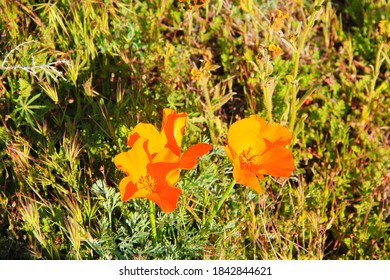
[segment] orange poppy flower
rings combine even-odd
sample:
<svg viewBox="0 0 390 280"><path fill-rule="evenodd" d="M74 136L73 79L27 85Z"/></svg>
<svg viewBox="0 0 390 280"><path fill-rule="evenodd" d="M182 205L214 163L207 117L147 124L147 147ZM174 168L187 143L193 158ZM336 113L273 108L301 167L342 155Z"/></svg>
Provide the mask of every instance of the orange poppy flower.
<svg viewBox="0 0 390 280"><path fill-rule="evenodd" d="M181 143L187 117L185 113L178 113L169 109L164 109L161 133L152 125L142 123L138 124L128 136L127 142L133 149L121 153L114 158L114 162L116 166L126 173L127 176L121 180L119 187L122 201L126 201L130 199L144 197L153 201L165 212L171 212L175 209L181 190L175 187L179 180L181 169L192 169L196 164L198 158L211 150L211 146L207 144L197 144L192 146L181 155Z"/></svg>
<svg viewBox="0 0 390 280"><path fill-rule="evenodd" d="M182 140L187 118L187 113L178 113L175 111L167 108L163 110L163 118L160 133L154 125L142 123L138 124L129 134L127 139L127 143L131 148L139 138L148 138L148 150L153 157L153 162L159 162L172 163L170 166L177 169L169 173L168 180L171 185L175 185L179 179L179 169L191 169L197 164L197 158L207 153L212 147L207 144L197 144L192 146L181 155L181 150Z"/></svg>
<svg viewBox="0 0 390 280"><path fill-rule="evenodd" d="M152 154L162 150L163 148L167 148L172 151L175 155L179 156L181 151L181 144L184 131L186 123L187 117L186 113L178 113L175 111L167 108L163 110L163 118L161 128L161 132L158 131L154 125L142 123L137 124L133 130L129 134L127 139L127 143L131 148L135 142L140 138L145 138L149 139L148 149Z"/></svg>
<svg viewBox="0 0 390 280"><path fill-rule="evenodd" d="M259 193L263 193L263 190L257 179L265 180L263 175L267 174L276 177L286 177L290 176L294 168L294 163L292 154L285 146L292 140L292 134L288 129L278 124L270 124L255 114L248 118L235 122L230 126L228 134L228 143L225 147L225 153L233 161L233 176L236 181L253 189Z"/></svg>

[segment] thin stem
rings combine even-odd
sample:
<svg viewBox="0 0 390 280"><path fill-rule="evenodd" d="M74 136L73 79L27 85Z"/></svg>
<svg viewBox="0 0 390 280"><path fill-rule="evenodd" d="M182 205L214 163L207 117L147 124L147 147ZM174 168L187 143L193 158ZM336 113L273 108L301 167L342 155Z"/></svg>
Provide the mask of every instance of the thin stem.
<svg viewBox="0 0 390 280"><path fill-rule="evenodd" d="M296 118L297 109L296 111L297 95L297 87L294 83L293 85L288 87L289 88L291 88L291 92L290 111L289 128L294 134L294 130ZM292 82L295 83L295 81ZM295 136L294 137L295 139Z"/></svg>
<svg viewBox="0 0 390 280"><path fill-rule="evenodd" d="M211 139L213 144L217 144L216 141L215 133L214 128L214 119L213 121L214 115L211 99L208 88L207 87L207 81L209 80L202 79L202 83L203 91L206 103L207 110L206 115L207 113L207 120L209 128L210 136Z"/></svg>
<svg viewBox="0 0 390 280"><path fill-rule="evenodd" d="M153 201L149 200L149 214L151 225L152 232L152 236L153 244L156 245L157 245L157 232L156 227L155 210L155 205Z"/></svg>
<svg viewBox="0 0 390 280"><path fill-rule="evenodd" d="M264 89L265 106L266 108L268 121L271 123L273 122L272 107L272 95L271 97L268 89L266 85Z"/></svg>
<svg viewBox="0 0 390 280"><path fill-rule="evenodd" d="M264 93L265 105L267 113L268 120L271 124L273 122L273 118L272 114L273 104L272 102L273 88L271 92L269 87L271 85L268 83L270 80L266 78L264 80L263 78L264 88ZM270 75L269 71L270 59L268 55L267 58L265 65L265 77L267 77Z"/></svg>
<svg viewBox="0 0 390 280"><path fill-rule="evenodd" d="M1 67L4 67L5 63L6 63L8 58L12 53L13 52L17 50L21 47L28 44L35 42L37 41L34 40L30 40L32 41L29 41L22 43L18 45L7 54L4 59L1 65Z"/></svg>
<svg viewBox="0 0 390 280"><path fill-rule="evenodd" d="M189 47L191 44L192 25L193 23L193 11L192 9L188 11L188 28L187 43Z"/></svg>
<svg viewBox="0 0 390 280"><path fill-rule="evenodd" d="M385 56L382 57L382 52L384 45L385 44L381 44L377 52L375 65L372 70L373 70L372 77L370 81L370 88L369 88L367 104L364 105L362 113L362 121L365 123L374 107L373 101L376 96L375 88L380 72L380 68L382 64L385 59Z"/></svg>
<svg viewBox="0 0 390 280"><path fill-rule="evenodd" d="M294 57L294 67L293 71L292 80L291 96L290 111L289 128L294 134L295 125L297 110L297 94L298 90L297 83L298 72L300 59L300 56L306 40L309 31L314 25L315 20L317 19L318 15L321 12L317 11L315 13L311 15L309 21L300 38L297 50L296 51ZM295 139L295 134L294 137Z"/></svg>
<svg viewBox="0 0 390 280"><path fill-rule="evenodd" d="M261 208L259 204L259 206L260 216L263 228L268 241L270 245L276 259L279 259L277 254L275 250L271 240L267 231L267 229L264 221L262 209Z"/></svg>
<svg viewBox="0 0 390 280"><path fill-rule="evenodd" d="M221 198L217 204L214 207L210 215L204 224L204 225L208 225L211 221L216 215L219 210L224 202L230 194L234 187L236 183L236 182L234 179L232 182L223 194Z"/></svg>
<svg viewBox="0 0 390 280"><path fill-rule="evenodd" d="M369 96L369 103L371 103L375 95L375 88L378 77L380 72L380 68L384 60L384 56L383 59L381 56L384 45L385 44L381 44L378 51L376 56L376 60L372 78L371 80Z"/></svg>
<svg viewBox="0 0 390 280"><path fill-rule="evenodd" d="M317 19L318 15L321 12L317 11L315 13L311 15L308 23L301 38L300 37L299 43L296 54L294 64L294 68L293 77L294 81L297 77L298 73L299 62L300 60L300 55L304 46L305 41L309 31L314 25L315 20Z"/></svg>

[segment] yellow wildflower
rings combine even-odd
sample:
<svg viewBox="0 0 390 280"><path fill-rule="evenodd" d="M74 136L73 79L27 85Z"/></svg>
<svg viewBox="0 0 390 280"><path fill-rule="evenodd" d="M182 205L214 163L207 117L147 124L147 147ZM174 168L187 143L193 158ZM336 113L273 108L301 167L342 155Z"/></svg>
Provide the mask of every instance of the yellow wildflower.
<svg viewBox="0 0 390 280"><path fill-rule="evenodd" d="M278 45L272 44L270 46L269 44L268 50L270 54L273 59L277 57L282 51L282 50Z"/></svg>
<svg viewBox="0 0 390 280"><path fill-rule="evenodd" d="M199 70L196 67L192 68L190 75L191 75L191 79L195 81L199 80L201 78L207 78L211 76L211 72L214 71L220 67L219 65L213 64L212 64L208 61L204 61L203 60L202 65Z"/></svg>
<svg viewBox="0 0 390 280"><path fill-rule="evenodd" d="M386 20L380 20L379 25L378 23L379 34L382 35L385 33L386 29Z"/></svg>
<svg viewBox="0 0 390 280"><path fill-rule="evenodd" d="M271 27L274 31L278 31L282 29L284 22L284 20L288 18L287 14L283 13L281 10L277 10L276 12L271 14Z"/></svg>
<svg viewBox="0 0 390 280"><path fill-rule="evenodd" d="M191 79L195 81L199 80L201 76L201 72L196 68L194 68L196 67L192 68L190 75L191 75Z"/></svg>

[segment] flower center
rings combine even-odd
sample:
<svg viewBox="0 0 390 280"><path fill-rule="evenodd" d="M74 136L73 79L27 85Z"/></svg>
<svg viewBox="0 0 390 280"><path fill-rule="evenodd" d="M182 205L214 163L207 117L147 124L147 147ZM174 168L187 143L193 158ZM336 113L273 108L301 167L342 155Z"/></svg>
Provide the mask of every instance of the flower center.
<svg viewBox="0 0 390 280"><path fill-rule="evenodd" d="M141 176L138 181L137 184L138 189L141 190L145 190L149 193L151 193L155 191L157 184L157 183L153 177L149 174L144 175L146 176Z"/></svg>
<svg viewBox="0 0 390 280"><path fill-rule="evenodd" d="M247 149L242 151L239 156L240 168L243 169L250 171L255 171L254 168L260 164L260 155L256 153L256 149L255 151L252 147L250 147Z"/></svg>

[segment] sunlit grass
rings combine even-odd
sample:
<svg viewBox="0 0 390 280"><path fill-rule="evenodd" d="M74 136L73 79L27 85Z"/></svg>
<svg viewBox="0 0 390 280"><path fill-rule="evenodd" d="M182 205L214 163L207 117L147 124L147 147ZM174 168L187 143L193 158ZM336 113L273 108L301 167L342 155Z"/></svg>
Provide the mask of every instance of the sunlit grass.
<svg viewBox="0 0 390 280"><path fill-rule="evenodd" d="M191 1L61 1L36 5L34 1L1 1L0 6L0 27L2 38L0 45L0 258L7 259L390 259L389 121L390 7L387 1L248 1L205 1L204 5L193 6ZM127 150L126 136L139 122L152 123L159 127L163 107L188 114L182 149L204 142L212 144L214 150L200 158L196 169L182 170L178 187L183 190L174 213L165 213L156 208L157 245L153 243L149 217L149 203L145 198L121 202L118 185L124 175L114 166L114 156ZM236 184L217 212L212 212L232 182L232 166L223 149L227 142L227 132L232 123L255 113L268 121L283 124L293 132L293 141L288 147L294 154L295 169L289 178L266 177L262 185L265 194L258 194L247 187Z"/></svg>

